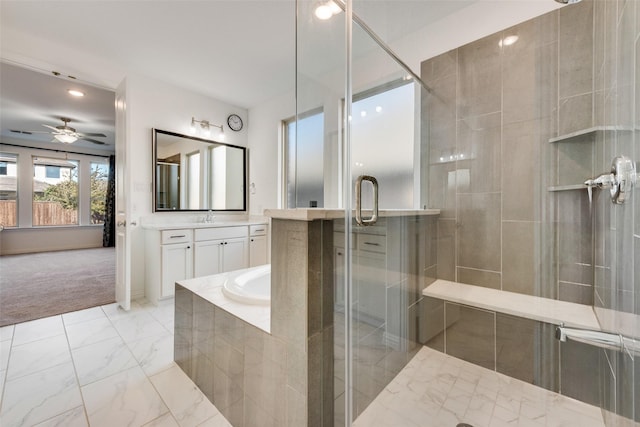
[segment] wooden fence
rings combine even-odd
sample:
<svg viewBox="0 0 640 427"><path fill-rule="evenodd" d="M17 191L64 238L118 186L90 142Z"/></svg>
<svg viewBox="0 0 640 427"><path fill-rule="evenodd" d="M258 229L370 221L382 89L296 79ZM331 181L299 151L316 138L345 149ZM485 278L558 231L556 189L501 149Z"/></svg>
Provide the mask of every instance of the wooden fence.
<svg viewBox="0 0 640 427"><path fill-rule="evenodd" d="M78 214L77 210L72 210L64 209L58 202L37 201L33 201L33 226L60 225L71 225L78 224ZM12 200L0 200L0 223L6 227L17 226L17 208L16 201Z"/></svg>

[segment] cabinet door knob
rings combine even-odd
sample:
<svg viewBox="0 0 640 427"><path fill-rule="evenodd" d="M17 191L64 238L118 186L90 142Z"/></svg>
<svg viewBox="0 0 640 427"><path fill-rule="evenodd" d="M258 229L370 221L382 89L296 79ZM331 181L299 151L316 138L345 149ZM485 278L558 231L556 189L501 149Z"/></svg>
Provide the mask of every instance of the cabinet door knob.
<svg viewBox="0 0 640 427"><path fill-rule="evenodd" d="M192 247L188 246L187 245L187 249L190 249Z"/></svg>

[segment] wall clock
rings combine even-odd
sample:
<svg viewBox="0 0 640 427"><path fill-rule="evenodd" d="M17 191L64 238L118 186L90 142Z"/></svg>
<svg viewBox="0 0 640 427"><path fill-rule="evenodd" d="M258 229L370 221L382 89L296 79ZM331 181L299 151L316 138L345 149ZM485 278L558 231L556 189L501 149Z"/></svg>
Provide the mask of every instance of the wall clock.
<svg viewBox="0 0 640 427"><path fill-rule="evenodd" d="M227 123L230 129L234 131L240 131L243 127L243 122L241 118L241 117L236 114L230 114L227 119Z"/></svg>

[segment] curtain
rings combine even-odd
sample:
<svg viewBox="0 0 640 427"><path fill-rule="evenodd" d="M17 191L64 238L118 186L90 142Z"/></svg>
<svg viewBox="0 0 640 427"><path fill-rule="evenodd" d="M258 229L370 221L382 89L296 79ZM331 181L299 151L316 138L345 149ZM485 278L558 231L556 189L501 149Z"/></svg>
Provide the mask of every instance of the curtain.
<svg viewBox="0 0 640 427"><path fill-rule="evenodd" d="M106 199L106 209L104 226L103 237L103 247L114 247L115 245L115 200L115 155L111 155L109 158L109 168L108 183Z"/></svg>

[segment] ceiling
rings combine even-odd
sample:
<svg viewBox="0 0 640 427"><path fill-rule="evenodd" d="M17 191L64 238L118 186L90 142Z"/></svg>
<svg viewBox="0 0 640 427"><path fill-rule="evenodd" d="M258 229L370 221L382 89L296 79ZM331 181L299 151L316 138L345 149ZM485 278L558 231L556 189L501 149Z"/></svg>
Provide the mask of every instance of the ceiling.
<svg viewBox="0 0 640 427"><path fill-rule="evenodd" d="M102 147L92 145L93 149L113 149L113 93L109 94L127 75L136 74L152 77L240 107L251 108L293 89L295 73L295 0L206 0L128 1L106 0L71 1L44 0L36 1L2 0L0 4L0 58L3 62L0 77L1 134L4 140L13 136L8 129L29 130L45 129L41 124L60 125L59 117L66 116L74 120L69 124L80 132L100 132L106 134L109 145ZM555 3L550 0L496 0L395 0L373 1L356 0L354 6L358 14L390 45L429 26L444 22L450 16L481 4L484 11L493 8L503 14L517 15L517 4L530 3ZM309 40L305 47L320 69L327 66L327 56L340 57L326 50L325 35L318 30L316 40ZM86 98L79 100L63 96L71 85L85 84ZM315 0L301 2L308 9L315 7ZM37 72L16 69L14 65L27 66ZM300 25L315 25L310 20L299 20ZM60 71L61 77L51 76L51 71ZM331 28L342 28L338 20ZM417 61L408 61L413 68ZM419 45L430 45L422 40ZM18 141L28 138L23 134Z"/></svg>
<svg viewBox="0 0 640 427"><path fill-rule="evenodd" d="M82 148L109 152L113 152L115 147L115 129L114 92L81 83L68 78L58 77L0 62L0 109L1 113L0 122L1 126L0 133L3 142L64 150ZM68 126L81 133L104 133L105 137L91 137L91 139L104 142L104 146L87 141L79 140L70 145L55 141L49 129L43 125L55 127L63 125L62 117L70 119ZM67 92L72 89L83 92L85 96L77 98Z"/></svg>

